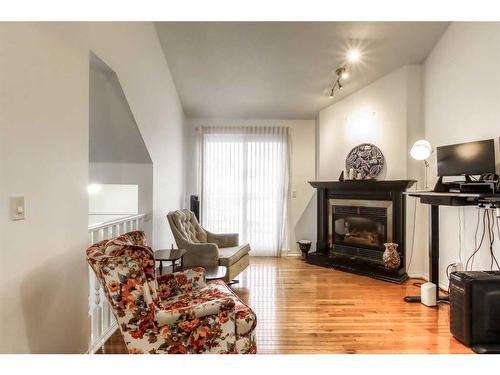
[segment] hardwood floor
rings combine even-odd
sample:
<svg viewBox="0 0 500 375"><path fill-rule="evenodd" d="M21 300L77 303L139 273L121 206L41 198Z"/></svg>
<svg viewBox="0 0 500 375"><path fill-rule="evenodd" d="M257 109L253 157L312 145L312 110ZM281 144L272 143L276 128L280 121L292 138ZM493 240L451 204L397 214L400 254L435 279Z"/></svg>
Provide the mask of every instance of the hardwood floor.
<svg viewBox="0 0 500 375"><path fill-rule="evenodd" d="M449 331L449 305L441 304L436 308L428 308L421 304L409 304L402 301L405 295L419 293L419 289L411 284L416 280L410 280L402 286L307 264L299 258L251 258L251 264L239 277L240 283L233 286L233 290L256 311L258 319L257 330L258 353L459 353L472 352L452 337ZM99 353L126 353L126 349L118 330L100 350Z"/></svg>

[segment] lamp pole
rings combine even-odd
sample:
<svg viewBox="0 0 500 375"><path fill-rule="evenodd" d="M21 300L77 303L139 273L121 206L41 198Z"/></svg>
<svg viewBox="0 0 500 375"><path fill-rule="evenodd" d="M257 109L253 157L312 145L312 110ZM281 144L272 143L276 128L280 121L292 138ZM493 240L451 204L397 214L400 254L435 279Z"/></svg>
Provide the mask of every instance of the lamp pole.
<svg viewBox="0 0 500 375"><path fill-rule="evenodd" d="M428 186L428 175L429 163L424 159L425 172L424 177L424 190L428 191L429 187Z"/></svg>

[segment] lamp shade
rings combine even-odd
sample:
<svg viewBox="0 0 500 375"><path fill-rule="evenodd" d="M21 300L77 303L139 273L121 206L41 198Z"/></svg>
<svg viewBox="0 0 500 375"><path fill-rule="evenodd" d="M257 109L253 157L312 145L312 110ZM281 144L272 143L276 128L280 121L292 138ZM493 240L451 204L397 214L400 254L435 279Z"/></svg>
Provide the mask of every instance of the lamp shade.
<svg viewBox="0 0 500 375"><path fill-rule="evenodd" d="M410 152L411 157L416 160L425 160L430 156L432 152L432 148L430 143L426 140L419 140L414 143L414 144L411 149Z"/></svg>

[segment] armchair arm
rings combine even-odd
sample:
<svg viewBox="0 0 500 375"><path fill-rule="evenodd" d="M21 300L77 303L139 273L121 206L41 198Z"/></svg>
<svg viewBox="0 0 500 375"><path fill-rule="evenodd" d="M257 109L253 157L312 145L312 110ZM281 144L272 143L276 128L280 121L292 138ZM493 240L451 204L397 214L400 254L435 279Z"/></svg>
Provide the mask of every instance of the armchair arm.
<svg viewBox="0 0 500 375"><path fill-rule="evenodd" d="M206 231L207 235L207 242L212 242L216 244L219 248L238 246L239 244L239 234L237 233L219 234L212 233L208 231Z"/></svg>
<svg viewBox="0 0 500 375"><path fill-rule="evenodd" d="M205 302L195 305L173 310L157 310L155 314L155 320L158 324L158 328L169 324L169 326L181 323L183 321L205 317L211 315L216 315L224 311L231 311L234 309L235 303L231 298L223 298Z"/></svg>
<svg viewBox="0 0 500 375"><path fill-rule="evenodd" d="M160 299L164 300L174 295L185 293L194 289L198 289L206 286L205 271L202 267L190 269L160 276L156 278L158 285Z"/></svg>
<svg viewBox="0 0 500 375"><path fill-rule="evenodd" d="M191 267L206 266L204 267L217 266L219 263L219 251L218 246L214 243L187 243L187 242L183 244L183 248L187 250L187 252L184 257L184 265L187 267Z"/></svg>

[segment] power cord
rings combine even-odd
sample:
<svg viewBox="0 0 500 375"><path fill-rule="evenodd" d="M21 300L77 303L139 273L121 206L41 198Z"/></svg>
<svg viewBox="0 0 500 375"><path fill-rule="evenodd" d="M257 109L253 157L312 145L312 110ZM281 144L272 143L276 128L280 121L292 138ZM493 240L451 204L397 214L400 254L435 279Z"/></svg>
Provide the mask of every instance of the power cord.
<svg viewBox="0 0 500 375"><path fill-rule="evenodd" d="M495 263L498 269L499 270L500 270L500 266L498 262L494 253L493 246L493 245L495 241L495 235L494 231L495 221L494 213L492 210L491 215L491 227L490 224L490 216L488 213L488 233L490 241L489 247L491 258L491 260L490 269L493 270L494 263Z"/></svg>
<svg viewBox="0 0 500 375"><path fill-rule="evenodd" d="M448 281L448 289L447 291L449 295L450 293L450 285L451 271L450 271L453 266L455 266L455 263L452 263L448 265L446 269L446 274Z"/></svg>
<svg viewBox="0 0 500 375"><path fill-rule="evenodd" d="M473 252L469 257L466 263L466 270L470 269L469 268L469 263L472 259L471 266L471 270L473 269L474 259L476 254L480 249L483 243L486 231L486 220L487 212L485 211L483 215L483 231L479 245L475 247L475 249ZM475 244L477 244L477 234L479 226L479 210L478 213L478 219L476 229L475 240Z"/></svg>

